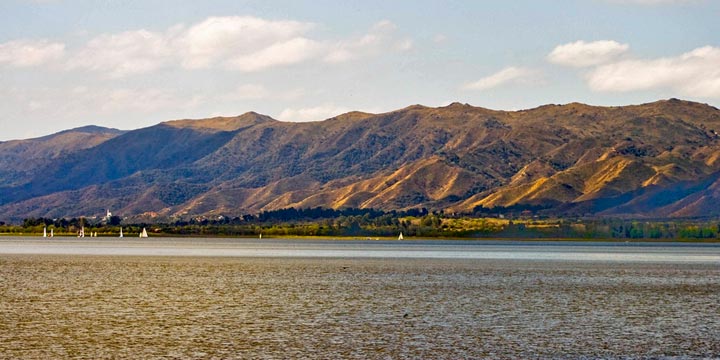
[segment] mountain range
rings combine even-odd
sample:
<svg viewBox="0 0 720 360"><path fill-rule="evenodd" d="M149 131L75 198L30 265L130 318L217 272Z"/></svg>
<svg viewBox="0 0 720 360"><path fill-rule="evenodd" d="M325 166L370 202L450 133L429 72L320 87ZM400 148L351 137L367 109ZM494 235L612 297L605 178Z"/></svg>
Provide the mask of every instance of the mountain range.
<svg viewBox="0 0 720 360"><path fill-rule="evenodd" d="M466 214L479 209L528 206L544 214L563 216L609 216L643 218L718 217L720 211L720 110L707 104L671 99L639 105L604 107L581 104L547 105L521 111L498 111L457 103L435 108L416 105L381 114L351 112L318 122L283 122L252 112L233 117L170 121L131 131L89 126L34 139L0 142L0 220L16 221L29 217L103 216L107 208L124 217L167 219L197 216L232 216L290 207L373 208L386 210L420 208Z"/></svg>

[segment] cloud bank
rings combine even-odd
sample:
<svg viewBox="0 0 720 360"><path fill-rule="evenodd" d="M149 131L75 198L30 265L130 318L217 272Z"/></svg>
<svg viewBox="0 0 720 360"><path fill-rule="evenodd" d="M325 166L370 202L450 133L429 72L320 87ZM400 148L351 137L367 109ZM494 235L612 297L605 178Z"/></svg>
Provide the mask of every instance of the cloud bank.
<svg viewBox="0 0 720 360"><path fill-rule="evenodd" d="M463 86L462 89L467 90L485 90L511 83L527 83L532 81L536 74L536 72L528 68L509 66L491 75L482 78L474 82L468 83Z"/></svg>
<svg viewBox="0 0 720 360"><path fill-rule="evenodd" d="M65 54L65 44L54 42L47 40L16 40L0 44L0 65L6 65L14 67L26 67L37 66L55 62L63 58Z"/></svg>
<svg viewBox="0 0 720 360"><path fill-rule="evenodd" d="M142 29L95 36L80 48L67 51L65 44L43 40L17 40L0 44L0 65L20 67L38 66L65 58L64 66L65 70L83 70L101 73L110 78L118 78L176 67L188 70L196 69L219 68L231 71L254 72L312 61L322 63L339 63L384 53L389 49L398 52L412 50L412 40L398 38L395 25L388 21L382 21L374 25L363 35L353 38L331 40L313 38L311 32L316 26L312 23L284 20L271 20L248 16L228 16L224 17L211 17L190 26L179 24L162 31L153 31Z"/></svg>
<svg viewBox="0 0 720 360"><path fill-rule="evenodd" d="M594 69L588 74L587 81L591 89L598 91L613 92L622 92L655 89L670 89L683 95L710 98L720 98L720 48L709 46L705 46L680 55L679 56L645 60L627 60L603 65Z"/></svg>
<svg viewBox="0 0 720 360"><path fill-rule="evenodd" d="M571 43L559 45L546 57L550 62L561 65L575 67L585 67L602 64L616 59L623 54L629 49L629 45L610 40L602 40L591 42L578 41Z"/></svg>
<svg viewBox="0 0 720 360"><path fill-rule="evenodd" d="M629 45L610 40L590 42L580 41L556 46L546 57L549 62L569 67L586 68L584 79L591 90L601 92L624 92L648 90L668 90L682 96L706 98L720 98L720 48L711 46L700 47L677 56L648 59L639 59L629 54Z"/></svg>

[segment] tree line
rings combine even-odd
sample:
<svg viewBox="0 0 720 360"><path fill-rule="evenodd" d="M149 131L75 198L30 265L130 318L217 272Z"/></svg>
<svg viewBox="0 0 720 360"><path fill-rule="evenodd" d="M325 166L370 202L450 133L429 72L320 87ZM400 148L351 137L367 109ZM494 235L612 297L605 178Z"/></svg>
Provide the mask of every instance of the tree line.
<svg viewBox="0 0 720 360"><path fill-rule="evenodd" d="M134 223L116 216L102 220L82 218L61 219L31 218L25 219L21 225L0 224L0 233L42 233L43 228L54 229L56 235L76 234L81 227L101 235L116 235L122 225L126 234L138 233L144 226L152 233L167 235L195 236L315 236L396 237L401 232L407 237L498 238L548 238L665 240L680 239L718 239L720 235L720 221L701 220L653 221L644 221L621 219L549 219L527 218L501 219L497 217L448 214L441 212L431 212L424 208L401 211L386 211L374 209L330 209L318 207L302 209L290 208L232 217L228 216L203 217L154 223Z"/></svg>

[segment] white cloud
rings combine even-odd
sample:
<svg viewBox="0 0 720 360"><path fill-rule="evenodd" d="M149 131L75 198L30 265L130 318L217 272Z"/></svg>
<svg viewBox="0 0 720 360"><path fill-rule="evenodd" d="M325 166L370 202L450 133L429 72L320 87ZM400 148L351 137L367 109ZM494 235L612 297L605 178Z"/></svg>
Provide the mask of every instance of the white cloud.
<svg viewBox="0 0 720 360"><path fill-rule="evenodd" d="M704 46L678 56L648 60L627 60L600 66L590 72L587 79L591 89L598 91L615 91L620 92L653 89L670 89L684 95L720 99L720 48L709 46Z"/></svg>
<svg viewBox="0 0 720 360"><path fill-rule="evenodd" d="M412 40L410 39L404 39L396 44L396 46L397 50L402 52L411 50L414 48L414 44Z"/></svg>
<svg viewBox="0 0 720 360"><path fill-rule="evenodd" d="M312 24L293 21L275 21L252 17L232 16L228 17L211 17L188 28L181 25L174 26L163 32L154 32L146 30L137 30L114 34L104 34L91 39L73 58L69 63L69 68L80 68L107 73L111 78L150 72L162 68L177 66L188 69L198 69L214 67L220 65L225 68L248 72L258 71L275 66L286 65L303 61L315 55L312 49L314 42L300 36L312 28Z"/></svg>
<svg viewBox="0 0 720 360"><path fill-rule="evenodd" d="M307 108L293 109L289 108L284 110L278 115L278 119L283 121L298 122L303 122L324 120L351 111L351 110L345 107L338 106L331 104L325 104L319 106Z"/></svg>
<svg viewBox="0 0 720 360"><path fill-rule="evenodd" d="M233 101L250 100L264 99L269 97L270 93L267 88L261 85L255 84L245 84L239 86L232 91L222 96L223 100Z"/></svg>
<svg viewBox="0 0 720 360"><path fill-rule="evenodd" d="M81 49L75 52L68 64L69 69L84 69L106 73L110 77L118 77L149 72L168 67L179 67L187 69L200 69L217 67L244 72L256 72L275 67L286 66L311 61L342 62L362 57L379 55L388 50L407 51L413 48L412 39L397 39L395 33L396 25L386 20L376 24L364 35L354 38L331 41L314 39L308 33L316 26L312 23L293 21L278 21L246 16L230 16L226 17L212 17L189 27L176 25L163 32L155 32L142 29L113 34L103 34L92 39Z"/></svg>
<svg viewBox="0 0 720 360"><path fill-rule="evenodd" d="M46 40L16 40L0 44L0 65L5 64L16 67L30 67L58 61L64 56L65 49L65 45L61 43L53 42Z"/></svg>
<svg viewBox="0 0 720 360"><path fill-rule="evenodd" d="M336 63L350 61L359 58L373 56L385 52L391 48L401 52L411 50L413 47L412 39L406 39L395 41L397 26L390 21L384 20L373 25L367 33L359 37L338 41L333 44L328 44L327 48L327 52L324 56L324 61L331 63Z"/></svg>
<svg viewBox="0 0 720 360"><path fill-rule="evenodd" d="M223 101L234 102L238 101L257 100L269 99L276 100L283 100L290 101L299 99L305 95L305 91L301 88L276 90L272 89L269 89L263 85L257 84L244 84L238 86L230 91L218 96L217 98Z"/></svg>
<svg viewBox="0 0 720 360"><path fill-rule="evenodd" d="M247 72L253 72L276 66L296 64L315 57L322 50L322 45L312 40L300 37L277 43L250 54L237 56L227 61L229 68Z"/></svg>
<svg viewBox="0 0 720 360"><path fill-rule="evenodd" d="M466 84L461 88L465 90L486 90L510 83L527 83L533 81L537 75L535 71L528 68L518 67L514 67L507 67L493 74L483 78L477 81Z"/></svg>
<svg viewBox="0 0 720 360"><path fill-rule="evenodd" d="M178 38L177 42L184 56L182 63L185 68L199 68L208 67L219 61L229 58L250 57L269 48L276 47L280 44L285 44L301 37L315 26L313 24L294 21L276 21L246 16L231 16L229 17L211 17L191 27Z"/></svg>
<svg viewBox="0 0 720 360"><path fill-rule="evenodd" d="M165 35L145 30L129 31L117 34L104 34L91 39L83 49L78 52L68 63L69 69L82 68L106 73L111 77L117 77L154 71L171 63L173 54L173 50Z"/></svg>
<svg viewBox="0 0 720 360"><path fill-rule="evenodd" d="M75 114L90 112L104 114L114 114L120 111L127 112L150 113L160 110L186 108L191 101L188 97L177 94L175 90L149 87L145 88L103 88L79 86L65 92L59 89L47 89L40 93L35 93L33 97L45 100L45 104L53 107L42 109L46 111L54 111Z"/></svg>
<svg viewBox="0 0 720 360"><path fill-rule="evenodd" d="M571 43L559 45L546 57L550 62L565 66L580 67L592 66L610 62L616 59L623 54L629 49L629 45L610 40L602 40L591 42L578 41Z"/></svg>
<svg viewBox="0 0 720 360"><path fill-rule="evenodd" d="M445 42L449 39L448 38L446 35L442 34L435 34L437 35L433 36L432 41L437 44L440 44Z"/></svg>

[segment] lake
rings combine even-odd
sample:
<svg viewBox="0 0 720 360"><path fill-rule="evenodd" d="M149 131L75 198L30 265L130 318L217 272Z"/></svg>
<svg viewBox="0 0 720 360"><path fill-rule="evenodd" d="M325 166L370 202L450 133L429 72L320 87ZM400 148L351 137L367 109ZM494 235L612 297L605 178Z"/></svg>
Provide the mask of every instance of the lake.
<svg viewBox="0 0 720 360"><path fill-rule="evenodd" d="M51 239L35 237L0 237L0 254L110 255L163 256L258 257L274 257L414 258L459 259L555 260L562 261L611 261L720 263L720 243L614 242L522 241L459 240L407 240L403 241L347 240L252 239L242 238L156 238L152 239L116 238L96 238L84 239L56 237Z"/></svg>
<svg viewBox="0 0 720 360"><path fill-rule="evenodd" d="M718 244L574 242L282 240L278 239L151 239L0 238L0 358L387 358L695 358L720 357L720 248Z"/></svg>

